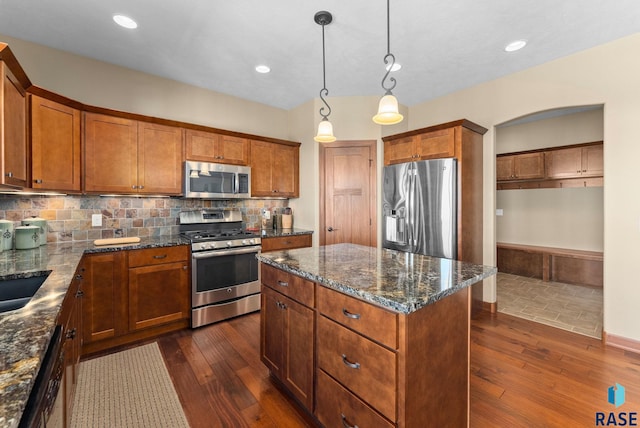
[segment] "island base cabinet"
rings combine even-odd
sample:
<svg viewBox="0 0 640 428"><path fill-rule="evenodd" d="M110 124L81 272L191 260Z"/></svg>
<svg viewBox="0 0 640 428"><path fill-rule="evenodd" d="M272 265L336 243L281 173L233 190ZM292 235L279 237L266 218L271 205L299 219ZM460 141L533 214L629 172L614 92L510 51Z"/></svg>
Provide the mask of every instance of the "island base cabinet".
<svg viewBox="0 0 640 428"><path fill-rule="evenodd" d="M377 413L364 402L352 394L329 376L321 370L318 370L317 375L316 397L317 395L316 417L323 426L328 427L364 427L391 428L395 426Z"/></svg>
<svg viewBox="0 0 640 428"><path fill-rule="evenodd" d="M261 326L261 360L284 385L300 402L310 413L313 409L313 387L314 353L313 339L314 331L314 311L263 285L262 291Z"/></svg>

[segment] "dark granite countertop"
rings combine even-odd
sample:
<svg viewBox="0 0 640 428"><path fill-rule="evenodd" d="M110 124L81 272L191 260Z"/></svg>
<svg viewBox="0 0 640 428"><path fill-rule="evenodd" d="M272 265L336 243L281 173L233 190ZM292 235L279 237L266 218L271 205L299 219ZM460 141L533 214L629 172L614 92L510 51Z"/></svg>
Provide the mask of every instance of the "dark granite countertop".
<svg viewBox="0 0 640 428"><path fill-rule="evenodd" d="M285 236L302 235L309 234L313 234L312 230L294 228L290 229L264 229L260 230L261 238L275 238Z"/></svg>
<svg viewBox="0 0 640 428"><path fill-rule="evenodd" d="M400 313L409 314L497 273L497 268L458 261L351 244L337 244L335 245L262 253L258 257L260 261L278 268L303 277L322 285Z"/></svg>
<svg viewBox="0 0 640 428"><path fill-rule="evenodd" d="M38 276L50 271L50 274L28 304L24 308L0 314L0 427L17 427L55 326L62 302L83 254L178 245L187 245L177 236L142 238L141 243L115 246L97 247L91 242L49 244L30 250L17 250L0 252L0 280Z"/></svg>

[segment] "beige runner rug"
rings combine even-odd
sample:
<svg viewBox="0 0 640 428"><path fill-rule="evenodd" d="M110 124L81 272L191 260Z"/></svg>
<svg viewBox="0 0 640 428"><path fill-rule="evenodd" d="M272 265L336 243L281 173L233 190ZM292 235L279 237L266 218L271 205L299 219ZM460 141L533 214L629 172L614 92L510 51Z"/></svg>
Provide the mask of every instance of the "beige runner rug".
<svg viewBox="0 0 640 428"><path fill-rule="evenodd" d="M156 342L90 360L80 362L78 383L76 391L71 424L72 428L126 428L189 427L158 346Z"/></svg>

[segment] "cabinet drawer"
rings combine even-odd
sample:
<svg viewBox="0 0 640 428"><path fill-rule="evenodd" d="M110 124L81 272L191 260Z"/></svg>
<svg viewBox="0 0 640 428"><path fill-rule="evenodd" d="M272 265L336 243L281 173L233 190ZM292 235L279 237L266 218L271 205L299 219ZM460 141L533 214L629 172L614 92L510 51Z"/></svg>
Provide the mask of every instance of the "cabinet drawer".
<svg viewBox="0 0 640 428"><path fill-rule="evenodd" d="M327 427L338 427L347 426L393 428L393 425L373 410L365 403L352 394L320 369L317 374L317 401L316 416L323 425Z"/></svg>
<svg viewBox="0 0 640 428"><path fill-rule="evenodd" d="M264 264L261 264L261 282L265 285L303 304L309 307L314 307L314 283L301 277L283 271Z"/></svg>
<svg viewBox="0 0 640 428"><path fill-rule="evenodd" d="M317 293L317 303L320 313L390 348L397 349L397 314L383 309L321 286L319 285Z"/></svg>
<svg viewBox="0 0 640 428"><path fill-rule="evenodd" d="M261 251L264 252L309 247L312 245L312 234L305 234L303 235L294 235L269 238L262 238Z"/></svg>
<svg viewBox="0 0 640 428"><path fill-rule="evenodd" d="M142 249L128 251L128 257L129 267L143 266L183 261L188 260L189 256L189 250L187 246L175 246L171 247L165 247Z"/></svg>
<svg viewBox="0 0 640 428"><path fill-rule="evenodd" d="M334 322L324 317L318 317L317 350L318 367L324 370L352 392L368 403L389 419L395 420L396 414L396 354L389 350Z"/></svg>

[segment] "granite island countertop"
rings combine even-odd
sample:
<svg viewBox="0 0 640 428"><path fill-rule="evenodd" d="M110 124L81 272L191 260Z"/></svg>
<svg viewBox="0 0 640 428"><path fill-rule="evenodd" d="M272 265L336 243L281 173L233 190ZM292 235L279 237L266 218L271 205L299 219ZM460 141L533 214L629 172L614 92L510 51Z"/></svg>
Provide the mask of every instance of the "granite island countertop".
<svg viewBox="0 0 640 428"><path fill-rule="evenodd" d="M41 275L50 272L47 278L28 304L24 308L0 314L0 427L14 427L18 425L54 329L64 297L83 254L180 245L187 245L178 235L170 236L141 238L141 243L100 247L93 245L92 241L69 243L50 243L31 250L13 250L0 252L0 280L22 278Z"/></svg>
<svg viewBox="0 0 640 428"><path fill-rule="evenodd" d="M298 235L313 234L313 231L311 230L296 228L290 229L262 229L259 231L261 238L274 238L286 236L293 236Z"/></svg>
<svg viewBox="0 0 640 428"><path fill-rule="evenodd" d="M305 278L330 288L403 314L409 314L446 297L481 280L497 273L497 268L440 258L352 244L335 244L335 245L262 253L257 257L261 262Z"/></svg>

